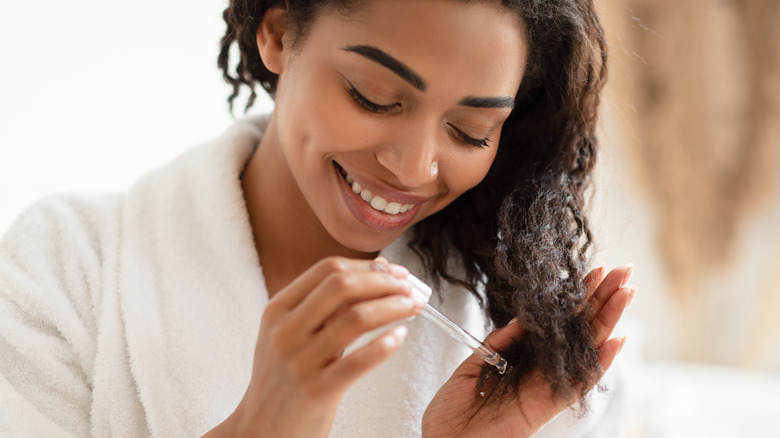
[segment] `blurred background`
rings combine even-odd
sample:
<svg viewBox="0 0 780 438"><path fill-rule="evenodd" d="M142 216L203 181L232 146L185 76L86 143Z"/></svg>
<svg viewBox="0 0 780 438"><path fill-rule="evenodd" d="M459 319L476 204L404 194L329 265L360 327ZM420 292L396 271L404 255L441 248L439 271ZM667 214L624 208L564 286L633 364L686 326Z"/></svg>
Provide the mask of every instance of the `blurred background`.
<svg viewBox="0 0 780 438"><path fill-rule="evenodd" d="M640 289L618 331L629 338L621 359L632 388L630 437L776 437L775 423L780 410L780 254L780 2L773 0L598 0L598 5L610 45L610 79L603 103L602 140L591 215L598 245L593 261L613 267L630 261L636 265L633 282ZM45 195L58 192L99 192L123 190L149 169L163 164L186 149L220 134L232 122L225 100L229 91L215 66L225 1L187 0L116 2L92 0L3 2L0 11L0 235L25 207ZM264 97L251 112L268 112L273 106Z"/></svg>
<svg viewBox="0 0 780 438"><path fill-rule="evenodd" d="M614 265L630 259L636 266L634 281L639 289L622 330L628 334L628 371L635 389L631 437L707 437L780 436L775 426L780 410L780 256L780 3L775 0L601 0L598 4L610 44L611 68L603 115L603 145L597 178L593 215L599 246L596 257Z"/></svg>

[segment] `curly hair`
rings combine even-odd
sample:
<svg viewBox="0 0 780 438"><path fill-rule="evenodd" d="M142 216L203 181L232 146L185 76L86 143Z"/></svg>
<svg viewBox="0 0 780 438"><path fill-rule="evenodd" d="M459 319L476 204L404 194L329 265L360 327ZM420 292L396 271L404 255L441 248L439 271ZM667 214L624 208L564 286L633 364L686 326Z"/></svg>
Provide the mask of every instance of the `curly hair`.
<svg viewBox="0 0 780 438"><path fill-rule="evenodd" d="M480 300L487 315L498 328L517 317L525 333L501 354L513 365L506 375L499 377L489 365L483 366L480 392L489 387L492 400L505 396L520 388L533 369L540 370L556 395L585 402L584 396L599 374L598 351L594 345L584 282L592 236L584 210L591 174L595 163L597 140L595 132L600 97L606 78L606 43L592 0L500 0L507 9L520 15L529 45L529 56L524 77L515 99L515 108L503 125L497 155L485 179L441 211L415 225L412 246L432 276L467 288ZM252 91L246 107L252 106L257 82L273 97L278 77L263 66L256 43L256 29L268 7L286 5L288 22L295 35L294 44L302 40L322 7L334 7L346 13L361 3L354 0L232 0L223 15L227 26L218 60L226 81L234 87L228 100L231 105L244 85ZM453 256L462 260L465 273L458 277L446 264ZM229 63L230 49L236 42L241 53L239 63L231 70Z"/></svg>

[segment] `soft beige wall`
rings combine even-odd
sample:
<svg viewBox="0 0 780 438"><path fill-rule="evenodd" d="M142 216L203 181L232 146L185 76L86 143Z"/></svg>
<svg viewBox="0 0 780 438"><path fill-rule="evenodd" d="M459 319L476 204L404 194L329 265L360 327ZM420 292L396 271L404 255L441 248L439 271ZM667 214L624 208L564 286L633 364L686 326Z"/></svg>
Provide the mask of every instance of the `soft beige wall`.
<svg viewBox="0 0 780 438"><path fill-rule="evenodd" d="M633 260L637 266L634 282L641 288L630 313L641 328L644 352L650 359L677 359L780 371L780 288L780 255L780 91L780 2L769 0L706 1L702 0L602 0L599 5L611 48L610 82L604 107L604 141L599 167L594 217L601 246L597 256L612 264Z"/></svg>

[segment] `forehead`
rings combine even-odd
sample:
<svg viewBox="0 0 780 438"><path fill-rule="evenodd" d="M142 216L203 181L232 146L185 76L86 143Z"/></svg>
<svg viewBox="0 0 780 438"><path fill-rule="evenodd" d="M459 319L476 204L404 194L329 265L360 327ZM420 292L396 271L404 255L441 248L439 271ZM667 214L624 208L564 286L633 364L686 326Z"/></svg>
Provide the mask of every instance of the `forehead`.
<svg viewBox="0 0 780 438"><path fill-rule="evenodd" d="M337 50L352 45L364 45L376 47L404 63L429 82L432 89L437 86L469 86L471 92L506 94L519 86L527 58L528 49L519 16L497 2L468 2L448 0L372 0L361 3L361 7L347 15L337 10L323 10L310 31L305 45L315 45L319 51Z"/></svg>

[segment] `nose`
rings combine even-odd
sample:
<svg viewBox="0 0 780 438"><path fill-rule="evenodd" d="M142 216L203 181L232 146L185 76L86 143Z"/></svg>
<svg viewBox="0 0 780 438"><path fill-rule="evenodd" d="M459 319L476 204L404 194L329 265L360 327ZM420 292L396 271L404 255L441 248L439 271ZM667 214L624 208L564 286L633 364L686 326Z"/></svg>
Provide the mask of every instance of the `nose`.
<svg viewBox="0 0 780 438"><path fill-rule="evenodd" d="M401 136L393 143L378 147L375 152L376 158L380 165L389 170L396 177L401 188L413 189L423 187L436 181L439 172L437 136L433 129L428 129L424 135L418 135L421 131L417 130L415 135Z"/></svg>

